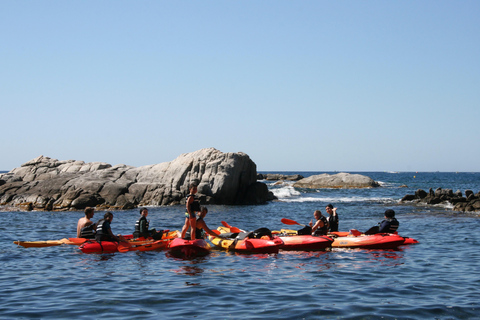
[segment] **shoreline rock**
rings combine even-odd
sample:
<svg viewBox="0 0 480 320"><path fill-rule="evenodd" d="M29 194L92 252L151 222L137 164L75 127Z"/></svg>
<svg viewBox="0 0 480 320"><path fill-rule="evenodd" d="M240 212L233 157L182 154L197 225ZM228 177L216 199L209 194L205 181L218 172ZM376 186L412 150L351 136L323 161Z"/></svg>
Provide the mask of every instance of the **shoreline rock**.
<svg viewBox="0 0 480 320"><path fill-rule="evenodd" d="M0 174L0 205L20 208L28 211L33 210L55 211L80 210L88 206L113 210L132 209L138 206L154 206L184 204L189 184L194 181L198 181L198 196L204 204L222 204L231 205L262 204L275 198L264 183L257 182L256 164L244 153L223 153L212 147L180 155L174 161L139 167L134 167L121 164L113 166L103 162L86 163L82 161L72 160L61 161L42 156L36 158L7 173Z"/></svg>
<svg viewBox="0 0 480 320"><path fill-rule="evenodd" d="M435 191L430 187L429 192L419 189L413 194L406 194L400 201L400 203L411 202L422 205L434 205L444 203L449 203L453 205L453 211L472 212L480 211L480 191L476 194L471 190L465 190L465 197L459 189L455 192L451 189L447 189L437 188Z"/></svg>
<svg viewBox="0 0 480 320"><path fill-rule="evenodd" d="M326 174L315 175L302 179L293 184L293 187L298 188L307 188L311 189L326 188L366 188L379 187L380 185L370 177L358 174L342 173L332 175L324 173Z"/></svg>

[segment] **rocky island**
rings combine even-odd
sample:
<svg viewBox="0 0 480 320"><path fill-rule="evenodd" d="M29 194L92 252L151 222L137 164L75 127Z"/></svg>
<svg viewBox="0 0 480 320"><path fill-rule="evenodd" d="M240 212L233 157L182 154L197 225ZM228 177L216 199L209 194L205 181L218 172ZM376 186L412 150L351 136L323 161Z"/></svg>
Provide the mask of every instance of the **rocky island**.
<svg viewBox="0 0 480 320"><path fill-rule="evenodd" d="M40 156L8 172L0 175L0 206L11 206L25 210L63 211L70 210L80 210L88 206L113 210L130 209L139 206L147 206L172 205L185 203L185 197L188 192L188 185L195 180L198 184L198 195L202 203L235 205L252 204L261 204L275 198L265 183L257 182L256 164L244 153L223 153L213 147L181 155L173 161L139 167L128 166L121 164L113 166L102 162L87 163L76 160L61 161L47 157Z"/></svg>

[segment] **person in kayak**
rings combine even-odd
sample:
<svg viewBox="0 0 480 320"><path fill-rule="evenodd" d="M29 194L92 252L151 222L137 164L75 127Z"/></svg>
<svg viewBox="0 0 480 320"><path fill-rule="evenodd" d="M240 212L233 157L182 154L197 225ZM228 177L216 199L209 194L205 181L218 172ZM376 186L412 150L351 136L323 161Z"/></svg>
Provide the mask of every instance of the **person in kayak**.
<svg viewBox="0 0 480 320"><path fill-rule="evenodd" d="M397 219L395 218L395 214L394 210L390 209L389 209L385 211L384 216L385 219L378 224L378 225L371 228L365 232L365 234L388 233L395 233L399 227L399 223Z"/></svg>
<svg viewBox="0 0 480 320"><path fill-rule="evenodd" d="M181 232L181 238L185 238L185 235L189 227L190 228L191 240L195 240L196 220L196 212L200 211L200 204L198 200L195 196L197 189L198 184L195 180L195 182L191 183L189 187L189 193L186 198L186 211L185 216L186 216L184 225Z"/></svg>
<svg viewBox="0 0 480 320"><path fill-rule="evenodd" d="M326 211L329 215L327 219L329 227L329 231L332 232L337 232L338 230L339 224L339 220L337 212L336 213L337 208L334 208L332 204L328 204L326 207Z"/></svg>
<svg viewBox="0 0 480 320"><path fill-rule="evenodd" d="M95 236L96 224L92 221L90 220L93 218L94 214L94 208L90 207L88 207L84 209L85 217L83 217L78 220L77 227L77 238L86 238L91 239L95 238Z"/></svg>
<svg viewBox="0 0 480 320"><path fill-rule="evenodd" d="M217 237L218 235L211 230L207 225L204 219L208 212L208 209L205 207L203 205L197 219L196 220L195 239L204 239L205 237L205 233L206 233L212 236Z"/></svg>
<svg viewBox="0 0 480 320"><path fill-rule="evenodd" d="M316 221L314 225L312 221L310 221L309 225L312 229L312 235L326 235L328 232L328 222L325 216L323 216L320 210L315 210L314 215Z"/></svg>
<svg viewBox="0 0 480 320"><path fill-rule="evenodd" d="M118 236L114 235L111 229L111 223L113 219L113 213L109 212L106 212L103 219L99 220L97 223L97 227L95 239L99 242L104 241L127 242L125 238L123 236L119 235Z"/></svg>
<svg viewBox="0 0 480 320"><path fill-rule="evenodd" d="M141 216L139 220L136 221L135 226L135 230L133 233L134 238L144 237L145 238L151 237L155 240L160 240L162 237L163 231L161 230L157 232L156 229L149 229L149 221L146 219L149 213L147 208L141 208L140 211Z"/></svg>

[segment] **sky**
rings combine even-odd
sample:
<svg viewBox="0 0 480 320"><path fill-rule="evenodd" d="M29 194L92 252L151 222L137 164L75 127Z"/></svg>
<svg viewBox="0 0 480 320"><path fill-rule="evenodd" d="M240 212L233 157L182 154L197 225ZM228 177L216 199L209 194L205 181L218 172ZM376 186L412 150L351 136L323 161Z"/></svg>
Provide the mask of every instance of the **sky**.
<svg viewBox="0 0 480 320"><path fill-rule="evenodd" d="M480 13L480 1L321 1L246 0L158 1L28 1L0 1L0 170L8 171L41 155L56 159L140 166L172 161L181 154L212 147L224 152L244 152L256 163L258 171L480 171Z"/></svg>

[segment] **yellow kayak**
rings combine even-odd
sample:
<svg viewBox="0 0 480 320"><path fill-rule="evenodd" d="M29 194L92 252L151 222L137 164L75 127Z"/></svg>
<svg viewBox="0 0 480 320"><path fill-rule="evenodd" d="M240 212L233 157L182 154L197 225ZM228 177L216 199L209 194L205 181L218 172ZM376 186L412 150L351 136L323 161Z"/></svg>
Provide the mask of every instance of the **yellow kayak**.
<svg viewBox="0 0 480 320"><path fill-rule="evenodd" d="M45 247L58 246L64 244L76 244L65 238L64 238L60 240L56 240L36 241L13 241L13 243L26 248L33 247Z"/></svg>

